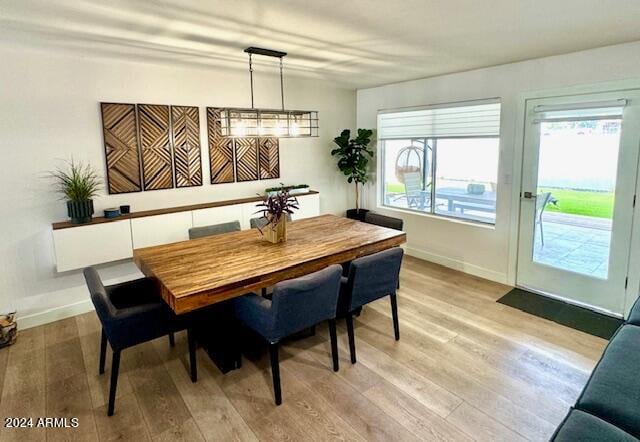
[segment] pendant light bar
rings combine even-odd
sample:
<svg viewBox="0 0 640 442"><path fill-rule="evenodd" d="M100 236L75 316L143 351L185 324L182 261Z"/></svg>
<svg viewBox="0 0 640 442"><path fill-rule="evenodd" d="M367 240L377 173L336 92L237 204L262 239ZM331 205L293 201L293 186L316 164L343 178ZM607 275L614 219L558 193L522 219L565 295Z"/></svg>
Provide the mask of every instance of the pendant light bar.
<svg viewBox="0 0 640 442"><path fill-rule="evenodd" d="M249 47L243 50L246 53L260 55L278 58L282 58L288 55L286 54L288 53L279 51L268 49L256 47Z"/></svg>
<svg viewBox="0 0 640 442"><path fill-rule="evenodd" d="M219 114L220 125L222 136L231 138L240 137L274 137L285 138L308 137L318 137L318 112L314 111L246 108L222 108Z"/></svg>
<svg viewBox="0 0 640 442"><path fill-rule="evenodd" d="M249 64L251 99L251 108L224 108L220 110L219 119L222 136L229 137L318 137L318 111L286 110L284 100L283 59L288 53L263 48L249 47L243 51L249 54ZM279 66L281 93L281 109L258 109L254 107L253 74L253 55L258 55L279 58Z"/></svg>

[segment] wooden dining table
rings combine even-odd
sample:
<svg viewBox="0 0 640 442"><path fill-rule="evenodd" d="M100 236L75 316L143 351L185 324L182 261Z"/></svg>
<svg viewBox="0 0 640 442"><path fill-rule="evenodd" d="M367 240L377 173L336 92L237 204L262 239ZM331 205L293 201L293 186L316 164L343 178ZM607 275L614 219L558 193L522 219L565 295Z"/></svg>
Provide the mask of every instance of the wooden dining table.
<svg viewBox="0 0 640 442"><path fill-rule="evenodd" d="M290 222L286 242L274 244L264 241L258 228L134 250L133 255L134 262L146 276L157 280L163 299L176 314L183 314L274 285L281 281L305 275L324 268L329 265L348 262L356 258L398 246L406 241L406 233L333 215L324 215Z"/></svg>

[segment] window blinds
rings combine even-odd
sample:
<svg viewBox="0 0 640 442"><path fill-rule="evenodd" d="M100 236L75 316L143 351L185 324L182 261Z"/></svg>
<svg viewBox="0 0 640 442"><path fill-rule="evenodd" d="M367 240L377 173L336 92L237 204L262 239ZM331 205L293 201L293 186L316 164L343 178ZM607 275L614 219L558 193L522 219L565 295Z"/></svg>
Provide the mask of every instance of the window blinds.
<svg viewBox="0 0 640 442"><path fill-rule="evenodd" d="M432 138L447 137L499 136L500 126L500 112L501 106L499 100L484 100L465 103L460 103L429 107L420 109L385 111L378 114L378 131L379 139Z"/></svg>
<svg viewBox="0 0 640 442"><path fill-rule="evenodd" d="M576 121L606 119L615 119L622 118L623 112L628 101L621 99L603 102L593 102L557 105L539 105L534 107L533 111L536 117L535 123L543 122L564 121Z"/></svg>

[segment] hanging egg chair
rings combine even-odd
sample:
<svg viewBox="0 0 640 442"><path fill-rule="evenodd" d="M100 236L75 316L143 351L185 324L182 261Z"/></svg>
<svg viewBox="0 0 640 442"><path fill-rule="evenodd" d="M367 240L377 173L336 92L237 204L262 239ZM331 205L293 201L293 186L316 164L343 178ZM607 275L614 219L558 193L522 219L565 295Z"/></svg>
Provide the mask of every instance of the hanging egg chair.
<svg viewBox="0 0 640 442"><path fill-rule="evenodd" d="M424 147L413 144L400 149L396 158L395 172L397 180L401 183L405 184L405 174L413 172L422 172L424 153Z"/></svg>

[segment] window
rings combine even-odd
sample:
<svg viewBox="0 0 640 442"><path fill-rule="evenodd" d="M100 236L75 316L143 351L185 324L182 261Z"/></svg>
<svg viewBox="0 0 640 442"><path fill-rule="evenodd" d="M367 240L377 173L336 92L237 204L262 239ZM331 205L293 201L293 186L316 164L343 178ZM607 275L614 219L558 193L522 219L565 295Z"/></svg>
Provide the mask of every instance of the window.
<svg viewBox="0 0 640 442"><path fill-rule="evenodd" d="M381 203L385 206L487 223L495 224L496 204L496 189L499 151L500 103L496 99L431 107L415 110L382 112L378 115L379 153L382 162Z"/></svg>

